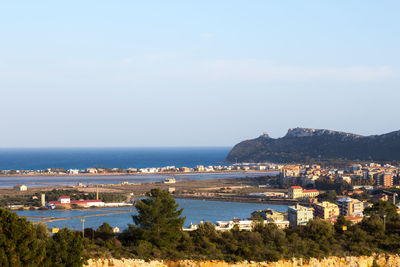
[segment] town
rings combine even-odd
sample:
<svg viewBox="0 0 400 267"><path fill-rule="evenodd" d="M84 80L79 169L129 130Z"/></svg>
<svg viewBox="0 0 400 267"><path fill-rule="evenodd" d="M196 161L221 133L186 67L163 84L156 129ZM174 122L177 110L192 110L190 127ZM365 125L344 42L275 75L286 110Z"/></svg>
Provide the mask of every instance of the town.
<svg viewBox="0 0 400 267"><path fill-rule="evenodd" d="M355 224L361 222L363 218L363 210L371 206L378 201L390 201L394 203L400 212L400 205L397 201L397 197L400 191L399 167L387 164L368 163L364 164L352 164L343 169L325 168L317 164L308 165L290 164L237 164L229 166L218 166L187 168L183 167L179 168L171 167L144 169L134 170L139 173L153 172L207 172L228 170L244 172L261 171L266 172L265 178L219 179L212 182L192 181L185 181L169 177L160 182L136 184L125 182L113 185L87 185L79 184L72 189L85 194L92 192L92 199L80 199L75 196L73 200L68 195L55 198L47 202L43 193L35 192L32 198L40 199L35 208L46 208L53 209L127 206L132 205L135 198L144 196L145 191L153 187L159 187L173 194L175 198L209 199L216 200L284 204L288 205L288 212L279 212L271 209L259 210L254 211L251 218L239 219L235 218L231 221L215 221L216 229L222 231L229 230L236 226L243 230L251 230L254 219L262 219L267 223L273 223L282 229L292 226L305 225L310 219L318 218L331 222L333 225L342 214L348 222ZM111 201L107 202L99 199L99 189L115 194L124 194L123 201ZM96 168L82 170L77 170L77 173L108 173L106 169ZM17 185L13 188L22 193L28 190L27 185ZM9 203L8 208L16 209L27 208L27 205L15 205ZM132 173L132 168L122 171L115 171L121 174ZM189 231L197 229L197 225L192 225L184 230ZM65 173L71 173L70 169Z"/></svg>

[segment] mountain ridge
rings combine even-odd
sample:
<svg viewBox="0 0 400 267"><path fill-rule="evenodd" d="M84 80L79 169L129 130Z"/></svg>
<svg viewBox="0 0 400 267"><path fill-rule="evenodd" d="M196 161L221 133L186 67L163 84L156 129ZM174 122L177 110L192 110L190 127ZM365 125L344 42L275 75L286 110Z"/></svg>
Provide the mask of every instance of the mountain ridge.
<svg viewBox="0 0 400 267"><path fill-rule="evenodd" d="M319 160L344 159L351 160L372 160L385 161L400 160L400 130L380 135L376 135L364 136L352 133L323 129L305 128L297 127L295 128L290 128L285 136L278 138L272 138L266 133L254 139L246 140L236 144L227 156L227 161L234 162L272 162L276 163L299 162L307 162Z"/></svg>

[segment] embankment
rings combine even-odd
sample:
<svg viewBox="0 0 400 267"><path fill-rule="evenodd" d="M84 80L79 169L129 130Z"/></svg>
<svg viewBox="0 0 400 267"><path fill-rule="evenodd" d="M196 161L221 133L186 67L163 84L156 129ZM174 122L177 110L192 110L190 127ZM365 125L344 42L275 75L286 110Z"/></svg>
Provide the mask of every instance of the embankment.
<svg viewBox="0 0 400 267"><path fill-rule="evenodd" d="M186 260L174 262L175 261L154 261L146 262L142 260L134 259L90 259L84 267L129 267L133 266L142 267L162 267L166 266L203 267L221 267L230 266L237 267L241 266L256 267L260 266L279 267L296 267L300 266L313 267L369 267L373 265L374 261L380 266L400 266L400 255L391 255L379 254L381 255L366 256L354 257L356 256L340 257L330 257L318 259L315 258L307 259L280 260L276 262L247 262L229 263L222 261L200 261Z"/></svg>

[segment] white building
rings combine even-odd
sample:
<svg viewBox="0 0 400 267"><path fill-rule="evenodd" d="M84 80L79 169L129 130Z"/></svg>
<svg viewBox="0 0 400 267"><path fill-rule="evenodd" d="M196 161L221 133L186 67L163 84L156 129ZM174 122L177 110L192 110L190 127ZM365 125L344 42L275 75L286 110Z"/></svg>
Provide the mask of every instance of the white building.
<svg viewBox="0 0 400 267"><path fill-rule="evenodd" d="M296 206L289 206L288 209L288 217L290 225L291 226L306 225L309 220L313 219L313 209L302 206L298 204L294 205Z"/></svg>
<svg viewBox="0 0 400 267"><path fill-rule="evenodd" d="M176 183L176 180L173 178L166 178L164 181L165 184L172 184Z"/></svg>
<svg viewBox="0 0 400 267"><path fill-rule="evenodd" d="M234 218L233 221L216 221L216 225L215 229L219 231L225 231L233 229L236 226L240 227L239 228L239 230L243 230L250 231L253 229L253 221L251 220L239 220Z"/></svg>
<svg viewBox="0 0 400 267"><path fill-rule="evenodd" d="M15 185L13 188L18 191L27 191L27 186L25 185Z"/></svg>
<svg viewBox="0 0 400 267"><path fill-rule="evenodd" d="M70 197L68 196L60 196L58 200L61 204L70 204L71 202Z"/></svg>
<svg viewBox="0 0 400 267"><path fill-rule="evenodd" d="M79 174L80 171L77 169L68 169L67 172L68 174L73 175Z"/></svg>

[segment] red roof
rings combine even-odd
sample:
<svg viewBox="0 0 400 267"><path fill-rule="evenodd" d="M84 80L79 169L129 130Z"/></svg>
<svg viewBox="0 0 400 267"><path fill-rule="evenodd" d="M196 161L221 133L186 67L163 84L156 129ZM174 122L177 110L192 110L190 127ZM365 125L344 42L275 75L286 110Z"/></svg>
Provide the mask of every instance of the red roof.
<svg viewBox="0 0 400 267"><path fill-rule="evenodd" d="M90 203L103 202L100 200L75 200L70 202L72 203L70 204L81 204Z"/></svg>
<svg viewBox="0 0 400 267"><path fill-rule="evenodd" d="M303 190L303 193L309 193L316 192L320 192L318 190L312 189L310 190Z"/></svg>
<svg viewBox="0 0 400 267"><path fill-rule="evenodd" d="M291 186L292 189L302 189L302 187L300 186Z"/></svg>
<svg viewBox="0 0 400 267"><path fill-rule="evenodd" d="M59 199L70 199L70 197L68 196L60 196Z"/></svg>

